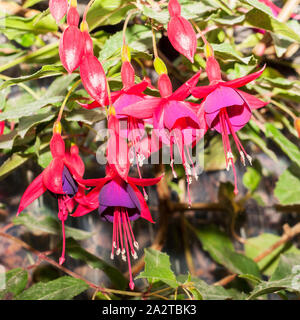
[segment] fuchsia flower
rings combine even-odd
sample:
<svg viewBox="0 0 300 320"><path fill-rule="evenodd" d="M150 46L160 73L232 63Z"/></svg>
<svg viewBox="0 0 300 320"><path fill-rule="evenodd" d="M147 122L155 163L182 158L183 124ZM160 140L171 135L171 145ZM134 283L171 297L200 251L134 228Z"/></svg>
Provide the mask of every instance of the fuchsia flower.
<svg viewBox="0 0 300 320"><path fill-rule="evenodd" d="M67 21L68 27L64 31L61 37L59 45L59 53L61 62L65 69L70 73L71 73L78 68L82 60L82 56L84 51L84 47L85 43L83 35L78 27L79 19L79 15L77 11L77 2L72 0L67 16Z"/></svg>
<svg viewBox="0 0 300 320"><path fill-rule="evenodd" d="M245 156L251 164L251 158L246 152L235 132L244 127L249 121L252 114L251 110L265 106L267 103L262 101L251 95L237 89L258 78L262 73L265 67L256 72L241 78L229 81L222 81L219 64L213 56L209 55L207 58L207 64L206 68L208 77L210 81L210 85L206 86L191 88L192 95L197 98L203 98L201 105L204 108L206 121L209 128L217 131L222 134L225 157L228 171L231 165L233 168L235 180L235 194L238 193L233 155L230 144L229 136L231 133L241 157L241 161L245 166Z"/></svg>
<svg viewBox="0 0 300 320"><path fill-rule="evenodd" d="M50 12L53 17L56 21L57 25L59 23L62 18L66 15L68 7L68 0L49 0L49 6Z"/></svg>
<svg viewBox="0 0 300 320"><path fill-rule="evenodd" d="M123 260L128 262L130 278L129 286L133 291L134 285L131 269L130 253L134 259L138 259L136 251L139 247L134 235L130 222L135 220L141 217L153 223L154 223L146 202L143 196L137 186L150 186L159 182L162 177L150 179L140 179L128 177L121 177L112 166L107 165L106 170L106 177L97 179L87 179L89 180L80 179L80 183L89 186L96 187L86 195L86 197L79 201L79 204L75 212L72 216L77 217L84 215L98 208L101 219L113 223L113 230L111 254L111 259L114 259L114 254L118 255L121 253Z"/></svg>
<svg viewBox="0 0 300 320"><path fill-rule="evenodd" d="M172 150L174 143L178 146L182 157L183 164L186 170L187 176L190 175L189 171L190 171L188 163L186 163L186 158L184 150L184 145L190 145L201 138L205 132L205 123L199 119L193 110L194 106L190 103L183 100L190 95L190 89L195 86L201 73L199 72L173 93L172 92L172 86L168 75L164 73L160 75L158 84L161 98L154 97L150 97L127 107L122 110L122 114L140 119L152 119L154 131L154 134L159 131L159 137L165 144L170 145L171 151L171 165L173 169L173 154ZM174 176L176 172L173 170Z"/></svg>
<svg viewBox="0 0 300 320"><path fill-rule="evenodd" d="M80 199L84 194L84 188L78 184L77 180L83 176L84 172L84 164L78 153L78 147L74 145L71 148L69 152L65 152L65 145L60 133L60 124L56 124L52 138L50 142L50 148L53 159L45 170L37 177L33 181L27 188L22 196L18 210L17 215L25 209L30 204L48 190L58 201L58 217L62 224L63 242L63 248L59 263L63 264L65 260L65 228L64 223L68 216L68 212L71 212L74 208L76 198Z"/></svg>
<svg viewBox="0 0 300 320"><path fill-rule="evenodd" d="M144 121L133 117L122 114L122 110L126 107L130 105L144 100L147 97L142 92L146 89L149 84L148 80L144 80L137 84L135 84L135 73L133 67L129 61L124 61L122 65L121 72L121 77L123 85L123 89L111 93L111 102L113 105L116 119L118 119L118 127L119 125L118 131L120 136L128 140L135 147L135 155L139 163L142 163L143 158L136 151L138 147L140 141L145 134L144 125ZM89 104L85 104L79 103L82 107L88 109L92 109L103 106L98 101L94 101ZM106 98L105 105L109 104L108 98Z"/></svg>
<svg viewBox="0 0 300 320"><path fill-rule="evenodd" d="M181 16L181 7L178 0L170 0L168 5L168 9L170 14L170 20L168 24L167 33L168 33L168 37L173 47L187 58L193 63L195 54L197 47L197 39L196 34L190 22Z"/></svg>

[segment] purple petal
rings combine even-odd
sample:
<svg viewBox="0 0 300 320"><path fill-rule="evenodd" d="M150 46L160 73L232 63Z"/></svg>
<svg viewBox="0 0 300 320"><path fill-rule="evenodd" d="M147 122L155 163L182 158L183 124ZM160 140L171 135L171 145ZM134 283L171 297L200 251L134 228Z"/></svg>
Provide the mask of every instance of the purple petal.
<svg viewBox="0 0 300 320"><path fill-rule="evenodd" d="M104 185L99 194L99 206L123 207L130 208L134 208L137 206L136 205L130 196L126 189L126 183L122 180L121 179L117 181L114 179Z"/></svg>
<svg viewBox="0 0 300 320"><path fill-rule="evenodd" d="M222 108L237 105L242 105L245 103L241 96L233 89L228 87L227 87L222 86L218 87L206 97L204 104L204 108L206 113L213 113Z"/></svg>
<svg viewBox="0 0 300 320"><path fill-rule="evenodd" d="M66 166L65 165L63 169L62 180L62 184L63 190L69 197L73 197L77 192L78 190L78 186L74 179L72 177L70 173L70 172Z"/></svg>

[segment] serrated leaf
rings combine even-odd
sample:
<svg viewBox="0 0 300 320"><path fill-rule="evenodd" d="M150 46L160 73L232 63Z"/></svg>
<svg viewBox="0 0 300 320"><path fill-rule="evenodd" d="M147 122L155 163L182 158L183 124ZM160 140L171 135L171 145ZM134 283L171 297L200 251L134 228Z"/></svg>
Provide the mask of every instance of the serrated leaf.
<svg viewBox="0 0 300 320"><path fill-rule="evenodd" d="M300 204L300 169L297 165L292 165L281 174L278 181L277 182L274 190L274 194L282 205L289 205Z"/></svg>
<svg viewBox="0 0 300 320"><path fill-rule="evenodd" d="M178 287L178 283L174 274L171 269L169 257L168 255L159 251L155 250L151 248L147 248L143 251L145 251L145 267L144 271L139 274L135 279L146 278L150 283L153 282L161 281L174 288Z"/></svg>
<svg viewBox="0 0 300 320"><path fill-rule="evenodd" d="M83 280L74 278L68 276L64 276L54 280L44 283L40 282L34 285L17 296L16 300L69 300L78 295L89 288L89 287Z"/></svg>
<svg viewBox="0 0 300 320"><path fill-rule="evenodd" d="M253 259L276 243L280 238L280 237L273 234L268 233L264 233L256 237L248 238L245 244L245 253L249 258ZM278 264L279 260L279 253L295 253L300 254L300 250L294 246L290 245L281 245L273 251L260 261L257 263L261 271L266 275L270 276L274 271Z"/></svg>
<svg viewBox="0 0 300 320"><path fill-rule="evenodd" d="M25 288L27 283L28 278L28 274L27 271L21 268L18 268L7 271L5 274L5 289L1 290L0 291L0 299L4 299L7 293L12 293L14 297L15 296L22 292Z"/></svg>
<svg viewBox="0 0 300 320"><path fill-rule="evenodd" d="M57 235L61 235L61 226L59 221L53 217L49 216L35 217L27 213L22 213L17 217L13 218L13 223L16 225L23 225L30 230L35 232L42 233L48 233ZM71 237L76 240L82 240L90 238L92 235L92 233L78 229L66 226L65 228L66 238Z"/></svg>
<svg viewBox="0 0 300 320"><path fill-rule="evenodd" d="M83 248L74 240L68 238L67 243L67 247L66 251L68 255L75 259L81 260L89 265L90 267L102 270L110 279L115 286L121 290L125 289L128 283L128 282L120 271L103 260L87 251Z"/></svg>
<svg viewBox="0 0 300 320"><path fill-rule="evenodd" d="M199 279L196 280L192 278L192 281L195 287L198 291L200 294L202 298L202 300L225 300L232 299L232 295L225 289L221 286L208 285L207 283Z"/></svg>

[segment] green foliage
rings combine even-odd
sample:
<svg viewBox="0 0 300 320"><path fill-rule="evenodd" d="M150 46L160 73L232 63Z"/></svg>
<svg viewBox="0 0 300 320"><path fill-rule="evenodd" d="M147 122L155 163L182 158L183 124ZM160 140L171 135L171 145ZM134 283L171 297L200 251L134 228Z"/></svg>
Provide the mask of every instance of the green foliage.
<svg viewBox="0 0 300 320"><path fill-rule="evenodd" d="M89 286L82 280L67 276L63 276L55 280L44 283L40 282L32 286L28 289L19 294L16 298L18 300L69 300L78 295L84 291L88 289Z"/></svg>

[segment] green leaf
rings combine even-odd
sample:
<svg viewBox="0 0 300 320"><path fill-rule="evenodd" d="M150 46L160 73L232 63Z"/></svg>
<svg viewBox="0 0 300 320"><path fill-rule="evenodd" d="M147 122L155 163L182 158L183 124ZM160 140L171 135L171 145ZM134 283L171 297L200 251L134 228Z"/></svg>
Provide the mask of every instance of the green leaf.
<svg viewBox="0 0 300 320"><path fill-rule="evenodd" d="M89 110L82 108L80 109L75 109L70 112L65 118L65 120L70 121L79 121L91 125L95 123L105 119L106 117L104 111L98 110L97 109Z"/></svg>
<svg viewBox="0 0 300 320"><path fill-rule="evenodd" d="M89 288L89 287L83 280L70 277L71 276L64 276L54 280L45 283L41 282L34 285L17 296L17 300L69 300L78 295Z"/></svg>
<svg viewBox="0 0 300 320"><path fill-rule="evenodd" d="M55 113L52 112L50 107L49 109L43 110L43 113L37 113L39 114L23 117L22 116L19 120L18 131L17 129L18 134L21 138L25 138L24 137L30 128L40 123L47 122L51 120L55 117Z"/></svg>
<svg viewBox="0 0 300 320"><path fill-rule="evenodd" d="M64 75L55 79L47 89L46 93L43 96L43 98L49 98L53 96L57 96L64 95L66 91L71 84L78 76L78 74L67 74L69 75ZM59 70L58 67L57 70Z"/></svg>
<svg viewBox="0 0 300 320"><path fill-rule="evenodd" d="M49 65L45 65L39 70L35 73L31 75L22 76L20 77L11 79L6 81L2 84L0 86L0 90L2 90L2 89L18 83L27 81L41 78L46 77L59 75L65 72L65 69L61 66Z"/></svg>
<svg viewBox="0 0 300 320"><path fill-rule="evenodd" d="M50 150L47 151L42 153L38 156L38 161L37 161L40 166L44 169L49 165L53 158Z"/></svg>
<svg viewBox="0 0 300 320"><path fill-rule="evenodd" d="M300 168L296 165L292 165L281 174L278 181L277 182L274 190L274 194L282 205L289 205L300 204Z"/></svg>
<svg viewBox="0 0 300 320"><path fill-rule="evenodd" d="M5 28L9 30L9 29L21 31L23 33L28 33L28 30L29 31L36 34L45 34L45 33L57 31L57 26L55 20L51 17L53 16L49 15L40 20L36 23L37 19L39 18L39 14L29 18L25 18L17 16L7 16L5 19Z"/></svg>
<svg viewBox="0 0 300 320"><path fill-rule="evenodd" d="M261 180L261 176L259 172L253 167L247 167L247 170L243 177L243 182L244 186L252 192L254 192L257 188Z"/></svg>
<svg viewBox="0 0 300 320"><path fill-rule="evenodd" d="M89 26L90 30L92 30L99 26L116 24L125 19L127 12L136 7L130 3L130 0L96 0L91 7L88 12L87 17L87 22Z"/></svg>
<svg viewBox="0 0 300 320"><path fill-rule="evenodd" d="M83 248L74 240L68 239L66 243L67 247L66 251L68 255L75 259L81 260L86 263L93 268L102 270L110 279L115 286L121 290L124 290L127 286L128 282L120 271L103 260L94 255L87 251Z"/></svg>
<svg viewBox="0 0 300 320"><path fill-rule="evenodd" d="M2 180L3 179L18 167L23 164L30 159L33 155L23 155L16 153L15 153L3 163L0 168L0 180Z"/></svg>
<svg viewBox="0 0 300 320"><path fill-rule="evenodd" d="M145 251L145 267L144 271L139 274L135 279L146 278L150 283L154 282L161 281L165 283L174 288L178 287L178 283L174 274L170 267L170 263L169 256L166 254L151 248L147 248L143 251Z"/></svg>
<svg viewBox="0 0 300 320"><path fill-rule="evenodd" d="M271 123L267 123L265 124L266 130L266 136L273 139L276 143L289 158L293 161L300 167L300 152L299 148L288 139Z"/></svg>
<svg viewBox="0 0 300 320"><path fill-rule="evenodd" d="M271 281L264 281L257 285L251 293L247 299L252 300L260 296L271 293L280 291L281 290L286 290L295 291L299 293L300 291L300 286L294 285L295 277L295 275L291 275L279 280Z"/></svg>
<svg viewBox="0 0 300 320"><path fill-rule="evenodd" d="M292 274L297 275L299 280L300 270L300 254L292 253L284 253L286 254L281 254L279 262L277 267L270 279L270 281L273 281L282 279ZM299 286L300 288L300 283Z"/></svg>
<svg viewBox="0 0 300 320"><path fill-rule="evenodd" d="M5 274L5 289L1 290L0 291L0 299L5 299L5 297L8 293L12 293L14 297L15 296L17 295L25 289L27 282L28 278L28 274L26 270L20 268L16 268L8 271Z"/></svg>
<svg viewBox="0 0 300 320"><path fill-rule="evenodd" d="M0 180L4 179L6 176L13 172L16 168L20 166L30 159L34 154L35 153L28 153L27 155L26 151L32 147L29 147L23 154L21 153L13 153L11 157L10 157L1 165L0 170ZM49 146L50 140L49 136L47 138L43 140L40 146L39 151L40 152L42 151Z"/></svg>
<svg viewBox="0 0 300 320"><path fill-rule="evenodd" d="M239 24L245 20L245 15L236 16L226 15L227 16L216 17L212 17L212 20L219 24L226 25L232 25Z"/></svg>
<svg viewBox="0 0 300 320"><path fill-rule="evenodd" d="M152 48L152 32L150 28L143 25L135 25L126 29L126 41L130 48L136 51L141 52L148 51L149 48ZM123 38L123 33L120 31L111 36L105 43L100 53L99 58L101 61L106 60L115 55L120 56Z"/></svg>
<svg viewBox="0 0 300 320"><path fill-rule="evenodd" d="M57 103L62 101L65 98L62 96L56 96L54 97L50 97L46 99L41 99L25 104L20 108L20 106L18 105L13 105L8 108L6 108L6 110L0 114L0 121L8 119L17 119L25 116L29 116L34 114L43 107L49 105Z"/></svg>
<svg viewBox="0 0 300 320"><path fill-rule="evenodd" d="M13 223L16 225L23 225L30 230L34 232L42 234L43 233L48 233L58 235L60 235L61 231L61 226L59 221L53 217L49 216L35 217L27 213L23 213L17 217L13 218ZM90 238L93 235L89 232L67 226L65 227L66 237L71 237L76 240L82 240Z"/></svg>
<svg viewBox="0 0 300 320"><path fill-rule="evenodd" d="M12 130L14 131L10 131L8 134L4 134L0 136L0 149L11 149L13 145L14 141L18 134L16 130Z"/></svg>
<svg viewBox="0 0 300 320"><path fill-rule="evenodd" d="M221 286L208 285L207 283L199 279L196 279L198 280L192 278L193 284L200 294L202 298L202 300L225 300L232 299L232 295L229 294L228 291Z"/></svg>
<svg viewBox="0 0 300 320"><path fill-rule="evenodd" d="M268 233L264 233L256 237L248 238L245 244L245 252L246 256L252 259L256 258L260 254L271 247L273 245L281 238L273 234ZM274 271L278 264L279 260L279 253L295 253L300 254L300 250L294 246L290 245L281 245L273 251L260 261L257 263L261 271L266 275L270 276Z"/></svg>
<svg viewBox="0 0 300 320"><path fill-rule="evenodd" d="M286 290L300 293L300 254L291 253L287 253L280 256L280 259L276 269L268 282L264 281L259 283L254 289L251 293L248 299L253 299L259 296L278 291L282 290Z"/></svg>
<svg viewBox="0 0 300 320"><path fill-rule="evenodd" d="M203 227L200 229L195 229L196 234L203 246L204 250L208 251L212 258L218 263L224 266L229 270L234 273L241 274L250 274L260 278L260 273L257 265L255 262L244 255L236 252L234 250L233 244L227 235L219 230L219 229L212 225L212 226Z"/></svg>
<svg viewBox="0 0 300 320"><path fill-rule="evenodd" d="M254 8L246 13L246 22L250 25L254 27L266 30L289 38L294 41L300 42L300 36L292 29L285 23L283 23L274 18L271 9L267 6L261 2L257 0L244 0L243 2L248 4Z"/></svg>

